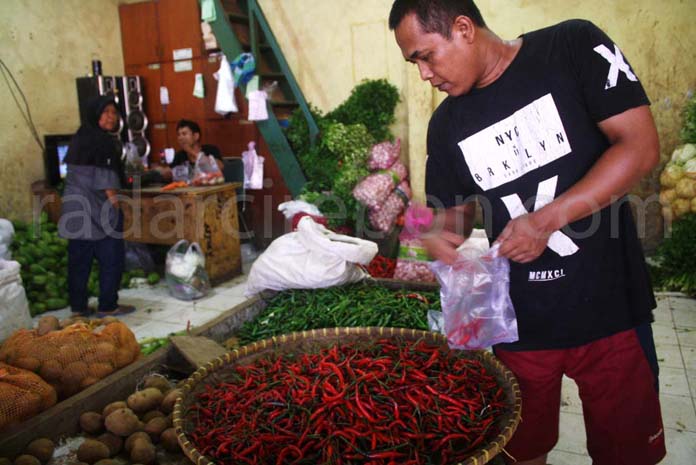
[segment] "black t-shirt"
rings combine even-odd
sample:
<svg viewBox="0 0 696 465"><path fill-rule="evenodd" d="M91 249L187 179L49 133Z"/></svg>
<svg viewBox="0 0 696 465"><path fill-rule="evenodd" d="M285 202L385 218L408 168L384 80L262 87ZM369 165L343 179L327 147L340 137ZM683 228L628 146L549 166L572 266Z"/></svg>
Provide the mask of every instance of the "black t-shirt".
<svg viewBox="0 0 696 465"><path fill-rule="evenodd" d="M222 157L220 151L217 146L207 144L203 144L201 147L201 151L207 155L211 155L217 159L222 160ZM172 162L169 166L174 167L179 165L184 164L189 162L187 153L183 150L179 150L181 151L177 151Z"/></svg>
<svg viewBox="0 0 696 465"><path fill-rule="evenodd" d="M632 108L649 104L647 95L617 46L598 28L588 21L573 20L526 34L518 54L503 74L492 84L458 97L448 97L436 110L429 124L426 188L430 205L448 208L477 197L483 210L485 226L490 240L494 241L510 219L542 207L579 181L610 145L596 123ZM624 198L593 215L570 224L550 237L547 248L539 258L528 264L510 262L510 292L517 316L520 341L499 346L509 350L533 350L575 347L650 321L655 302L630 207Z"/></svg>

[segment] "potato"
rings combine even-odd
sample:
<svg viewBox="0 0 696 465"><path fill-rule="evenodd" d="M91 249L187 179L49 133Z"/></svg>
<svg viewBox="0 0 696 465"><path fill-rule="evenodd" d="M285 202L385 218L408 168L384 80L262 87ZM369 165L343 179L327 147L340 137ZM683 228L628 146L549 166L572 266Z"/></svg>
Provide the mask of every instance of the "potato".
<svg viewBox="0 0 696 465"><path fill-rule="evenodd" d="M98 382L100 379L93 376L87 376L81 381L80 386L81 389L84 389Z"/></svg>
<svg viewBox="0 0 696 465"><path fill-rule="evenodd" d="M119 461L110 459L102 459L95 463L94 465L119 465L120 463Z"/></svg>
<svg viewBox="0 0 696 465"><path fill-rule="evenodd" d="M147 424L150 420L156 417L165 417L166 415L162 412L158 410L151 410L141 416L141 420L145 423Z"/></svg>
<svg viewBox="0 0 696 465"><path fill-rule="evenodd" d="M99 436L95 439L105 444L109 448L110 452L110 456L113 457L119 453L122 450L124 442L122 438L111 433L104 433Z"/></svg>
<svg viewBox="0 0 696 465"><path fill-rule="evenodd" d="M41 462L35 457L31 455L24 454L17 457L14 462L14 465L41 465Z"/></svg>
<svg viewBox="0 0 696 465"><path fill-rule="evenodd" d="M31 455L37 458L40 462L45 464L52 458L55 448L55 444L50 439L44 438L40 438L33 441L26 447L25 452L26 454Z"/></svg>
<svg viewBox="0 0 696 465"><path fill-rule="evenodd" d="M129 453L130 453L133 447L135 440L139 439L143 439L147 441L151 441L150 437L145 431L141 431L133 434L129 436L126 440L124 445L124 449Z"/></svg>
<svg viewBox="0 0 696 465"><path fill-rule="evenodd" d="M147 388L141 391L138 391L128 397L127 401L128 407L132 409L135 413L140 413L155 409L160 406L164 397L159 389L155 388Z"/></svg>
<svg viewBox="0 0 696 465"><path fill-rule="evenodd" d="M101 319L101 324L103 325L107 325L113 323L115 323L121 321L117 318L112 316L108 316Z"/></svg>
<svg viewBox="0 0 696 465"><path fill-rule="evenodd" d="M80 386L84 378L88 377L88 364L82 361L75 361L66 365L61 377L61 383L65 386L68 391L74 392L80 389Z"/></svg>
<svg viewBox="0 0 696 465"><path fill-rule="evenodd" d="M13 366L33 372L37 372L41 366L41 362L37 358L31 357L22 357L16 359L12 364Z"/></svg>
<svg viewBox="0 0 696 465"><path fill-rule="evenodd" d="M103 459L110 458L110 450L104 443L91 439L86 439L79 447L77 451L77 456L78 460L91 464Z"/></svg>
<svg viewBox="0 0 696 465"><path fill-rule="evenodd" d="M103 431L104 427L104 418L100 413L91 411L93 412L85 412L80 415L79 422L81 429L86 433L94 435L98 434Z"/></svg>
<svg viewBox="0 0 696 465"><path fill-rule="evenodd" d="M177 389L173 389L165 396L161 403L160 409L165 413L169 413L173 410L177 397L181 395L181 390Z"/></svg>
<svg viewBox="0 0 696 465"><path fill-rule="evenodd" d="M63 366L56 360L47 360L43 362L39 371L39 375L47 382L54 382L59 381L61 377L63 372Z"/></svg>
<svg viewBox="0 0 696 465"><path fill-rule="evenodd" d="M134 463L139 463L144 465L148 465L154 462L156 457L156 450L154 445L150 442L142 438L139 438L134 441L130 454L131 461Z"/></svg>
<svg viewBox="0 0 696 465"><path fill-rule="evenodd" d="M123 437L129 436L135 432L140 428L140 423L137 416L128 408L122 408L111 413L106 417L105 422L106 429L110 432Z"/></svg>
<svg viewBox="0 0 696 465"><path fill-rule="evenodd" d="M115 358L116 348L112 342L99 342L89 353L84 355L84 360L90 363L107 363L111 366L113 366L114 358Z"/></svg>
<svg viewBox="0 0 696 465"><path fill-rule="evenodd" d="M129 364L137 358L139 352L134 351L132 348L126 347L120 347L116 352L113 360L116 367L121 368Z"/></svg>
<svg viewBox="0 0 696 465"><path fill-rule="evenodd" d="M147 422L144 428L144 431L149 434L153 442L159 442L160 437L161 433L165 430L170 426L168 420L164 417L156 417Z"/></svg>
<svg viewBox="0 0 696 465"><path fill-rule="evenodd" d="M114 372L114 368L110 363L102 362L96 362L90 363L88 369L90 376L94 377L98 379L102 379Z"/></svg>
<svg viewBox="0 0 696 465"><path fill-rule="evenodd" d="M127 404L123 401L117 401L107 405L103 410L101 415L105 418L109 416L109 414L116 410L124 408L127 408Z"/></svg>
<svg viewBox="0 0 696 465"><path fill-rule="evenodd" d="M172 452L180 452L181 450L176 433L174 428L168 428L160 434L160 439L161 443L165 450Z"/></svg>
<svg viewBox="0 0 696 465"><path fill-rule="evenodd" d="M164 395L172 389L171 383L163 376L158 374L153 374L146 377L144 381L144 388L156 388L160 390Z"/></svg>
<svg viewBox="0 0 696 465"><path fill-rule="evenodd" d="M38 336L42 336L52 331L60 329L60 323L58 319L54 316L47 315L40 318L38 322L37 328L37 332Z"/></svg>
<svg viewBox="0 0 696 465"><path fill-rule="evenodd" d="M63 365L67 365L73 362L80 361L82 355L80 349L73 344L71 341L60 346L57 351L55 358L60 361Z"/></svg>

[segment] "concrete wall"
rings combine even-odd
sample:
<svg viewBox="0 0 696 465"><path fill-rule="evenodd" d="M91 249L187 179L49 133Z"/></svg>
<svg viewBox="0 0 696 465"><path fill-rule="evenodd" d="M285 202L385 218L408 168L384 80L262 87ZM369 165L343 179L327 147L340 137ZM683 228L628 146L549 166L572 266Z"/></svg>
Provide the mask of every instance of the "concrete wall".
<svg viewBox="0 0 696 465"><path fill-rule="evenodd" d="M398 109L394 132L404 140L405 151L404 158L408 158L414 191L420 197L423 193L426 130L430 114L444 97L421 81L414 66L405 63L386 23L392 0L359 0L343 1L307 0L260 0L263 9L308 100L325 111L331 110L348 96L352 87L364 78L386 78L400 88L402 102ZM503 38L510 39L522 33L571 18L585 18L593 21L606 31L620 46L647 90L661 137L664 159L670 154L678 142L678 132L682 124L681 109L696 85L696 29L693 25L693 15L696 10L696 0L667 0L656 2L649 0L588 0L581 2L546 0L480 0L478 4L490 28ZM653 207L645 226L646 246L651 249L659 240L663 228L659 208ZM656 169L655 175L642 183L635 191L645 198L658 190Z"/></svg>
<svg viewBox="0 0 696 465"><path fill-rule="evenodd" d="M91 73L91 59L101 59L104 74L123 74L123 64L118 9L119 0L1 0L0 5L0 57L12 73L25 96L42 143L44 134L73 133L80 126L75 83L75 78ZM31 182L44 178L43 155L14 101L5 79L0 79L0 100L2 107L0 114L0 217L27 218L31 215ZM20 95L13 86L14 93L21 103Z"/></svg>

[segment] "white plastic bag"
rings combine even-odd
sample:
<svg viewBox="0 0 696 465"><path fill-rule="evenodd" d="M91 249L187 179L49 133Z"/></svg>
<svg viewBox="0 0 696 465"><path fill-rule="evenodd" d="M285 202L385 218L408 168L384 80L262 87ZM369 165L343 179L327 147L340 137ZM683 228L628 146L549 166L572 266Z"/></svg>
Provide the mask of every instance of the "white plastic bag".
<svg viewBox="0 0 696 465"><path fill-rule="evenodd" d="M483 256L475 247L460 251L458 260L451 266L437 260L432 265L432 269L441 286L441 301L444 324L444 333L447 338L449 347L454 349L471 350L485 349L495 344L507 342L514 342L518 340L518 332L516 316L509 294L509 264L507 259L498 255L498 246L494 246Z"/></svg>
<svg viewBox="0 0 696 465"><path fill-rule="evenodd" d="M12 253L10 249L11 244L12 244L15 232L12 222L6 219L0 219L0 259L5 260L11 260Z"/></svg>
<svg viewBox="0 0 696 465"><path fill-rule="evenodd" d="M235 83L229 63L225 55L223 54L218 72L214 74L218 82L215 104L215 112L224 115L231 112L237 112L238 110L234 94L235 90Z"/></svg>
<svg viewBox="0 0 696 465"><path fill-rule="evenodd" d="M278 205L278 211L282 212L286 219L290 220L297 214L301 213L305 213L316 216L320 216L322 215L320 211L316 206L305 201L299 200L293 200L291 201L284 202Z"/></svg>
<svg viewBox="0 0 696 465"><path fill-rule="evenodd" d="M198 244L194 242L189 244L187 240L180 240L169 250L166 260L165 277L171 294L176 298L184 300L192 300L200 298L206 295L210 288L210 283L205 267L205 258Z"/></svg>
<svg viewBox="0 0 696 465"><path fill-rule="evenodd" d="M355 282L365 278L369 275L356 264L368 265L379 250L374 242L334 233L316 222L310 217L304 217L299 221L297 231L286 234L273 241L263 254L254 261L248 277L245 295L250 297L266 289L275 290L323 288Z"/></svg>
<svg viewBox="0 0 696 465"><path fill-rule="evenodd" d="M242 153L242 159L244 167L244 189L263 189L263 170L264 158L258 155L255 149L255 142L248 142L248 150Z"/></svg>
<svg viewBox="0 0 696 465"><path fill-rule="evenodd" d="M9 261L0 259L0 342L6 339L15 331L22 328L26 328L30 329L32 325L27 299L20 275L20 264L15 261Z"/></svg>

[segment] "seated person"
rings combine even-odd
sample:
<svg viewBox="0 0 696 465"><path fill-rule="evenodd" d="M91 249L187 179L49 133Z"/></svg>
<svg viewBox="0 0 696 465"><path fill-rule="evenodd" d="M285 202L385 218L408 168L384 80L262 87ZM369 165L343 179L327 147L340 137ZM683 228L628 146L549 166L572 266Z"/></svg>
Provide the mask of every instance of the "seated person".
<svg viewBox="0 0 696 465"><path fill-rule="evenodd" d="M177 140L181 148L175 155L170 167L174 167L179 165L188 163L191 166L195 165L198 155L202 152L207 155L211 155L215 157L221 172L224 167L220 151L216 146L207 144L201 144L201 131L199 125L192 121L182 119L177 124Z"/></svg>
<svg viewBox="0 0 696 465"><path fill-rule="evenodd" d="M161 173L164 179L168 182L172 180L172 175L171 168L183 165L187 165L192 170L197 160L200 153L213 156L216 160L218 166L221 172L224 166L220 151L216 146L208 144L201 144L201 130L199 125L193 121L182 119L177 124L177 141L181 149L175 153L173 161L168 165L156 167Z"/></svg>

